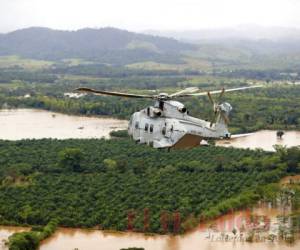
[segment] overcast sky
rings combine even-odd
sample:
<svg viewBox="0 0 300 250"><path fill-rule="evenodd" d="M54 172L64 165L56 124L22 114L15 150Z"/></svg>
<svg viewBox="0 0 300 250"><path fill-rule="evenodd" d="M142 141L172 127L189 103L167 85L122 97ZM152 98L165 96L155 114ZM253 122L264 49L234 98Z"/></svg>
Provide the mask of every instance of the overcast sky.
<svg viewBox="0 0 300 250"><path fill-rule="evenodd" d="M209 28L237 26L243 24L255 24L265 26L272 26L295 27L300 28L300 0L0 0L0 32L7 32L21 28L33 26L40 26L61 29L73 30L85 27L104 27L108 26L127 29L134 31L140 31L149 29L168 30L187 30Z"/></svg>

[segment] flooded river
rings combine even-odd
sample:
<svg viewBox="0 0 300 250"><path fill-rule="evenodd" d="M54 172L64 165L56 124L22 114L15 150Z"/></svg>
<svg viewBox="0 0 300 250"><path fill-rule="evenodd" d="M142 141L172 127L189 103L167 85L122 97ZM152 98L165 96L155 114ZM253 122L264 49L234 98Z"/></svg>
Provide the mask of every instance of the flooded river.
<svg viewBox="0 0 300 250"><path fill-rule="evenodd" d="M233 249L240 250L265 250L269 249L292 250L300 249L299 231L293 235L295 238L295 242L289 243L279 238L280 229L286 232L286 236L294 229L292 221L287 216L285 220L281 217L286 211L263 204L251 210L244 210L222 216L217 219L198 226L197 228L190 232L180 236L160 235L149 236L139 233L123 232L109 232L97 230L73 229L59 228L54 235L42 242L39 250L118 250L122 248L135 247L142 247L146 250L229 250ZM12 232L17 231L24 230L24 228L0 227L0 236L2 240L7 238ZM251 234L252 242L245 241ZM1 249L6 249L3 243Z"/></svg>
<svg viewBox="0 0 300 250"><path fill-rule="evenodd" d="M295 242L291 244L279 239L279 228L285 228L286 232L292 228L291 223L288 219L284 222L279 218L284 212L280 209L274 209L264 204L252 210L245 210L222 216L216 220L200 225L193 231L180 236L170 236L166 235L162 236L157 235L153 236L148 236L138 233L121 233L105 232L97 230L67 229L60 229L50 238L44 241L39 250L52 250L56 249L65 250L71 250L75 249L84 250L118 250L122 248L135 247L142 247L146 250L229 250L233 249L240 250L248 250L285 249L295 250L300 248L300 242L296 240ZM247 242L246 238L250 236L249 232L253 232L253 242ZM296 233L295 238L299 238L299 233ZM236 231L234 235L233 231L234 227Z"/></svg>
<svg viewBox="0 0 300 250"><path fill-rule="evenodd" d="M279 239L279 228L284 228L289 232L294 223L289 219L283 220L278 216L287 212L264 205L257 207L251 211L246 210L223 216L211 222L201 225L191 232L181 236L156 235L150 236L139 233L121 232L108 232L97 230L71 229L59 228L54 235L42 243L40 250L116 250L129 247L143 247L147 250L226 250L234 249L242 250L291 249L289 250L300 249L300 241L291 244ZM127 128L127 121L107 118L72 116L46 111L27 109L19 109L17 110L0 110L0 139L16 140L26 138L57 138L61 139L70 138L95 138L108 137L111 130ZM225 141L217 142L217 145L247 148L261 148L271 151L274 144L293 146L300 145L300 132L293 131L285 132L283 139L277 139L275 131L262 130L242 137L234 138L229 142ZM7 249L4 245L4 240L14 232L28 230L27 228L0 226L0 249ZM246 242L249 232L253 232L253 243ZM294 237L299 238L299 230ZM236 232L232 233L235 227ZM258 219L253 221L253 217Z"/></svg>
<svg viewBox="0 0 300 250"><path fill-rule="evenodd" d="M67 115L48 111L31 109L16 109L12 110L0 110L0 139L16 140L23 139L57 138L59 139L76 138L94 138L109 137L110 131L115 130L127 129L128 121L110 118ZM273 151L273 145L278 144L290 147L300 145L300 131L285 131L285 133L281 139L277 138L276 131L268 130L262 130L257 132L244 135L239 135L235 138L233 137L230 141L226 140L217 141L216 145L229 147L248 148L254 149L259 148L270 151Z"/></svg>
<svg viewBox="0 0 300 250"><path fill-rule="evenodd" d="M296 146L300 146L300 131L284 131L282 138L277 138L276 131L270 130L262 130L257 132L244 135L239 135L235 138L231 138L230 141L224 140L218 141L215 145L230 147L230 146L240 148L248 148L253 149L260 148L269 151L274 151L273 145L280 145L289 147Z"/></svg>
<svg viewBox="0 0 300 250"><path fill-rule="evenodd" d="M25 139L58 138L56 139L81 138L94 138L109 137L110 131L115 130L127 129L128 122L125 120L121 120L110 118L104 118L68 115L41 110L29 109L17 109L15 110L0 110L0 139L14 140Z"/></svg>
<svg viewBox="0 0 300 250"><path fill-rule="evenodd" d="M127 129L128 121L110 118L98 117L92 117L68 115L41 110L31 109L14 109L10 110L0 110L0 139L14 140L27 139L55 138L59 139L78 138L94 138L109 137L109 131L116 130ZM229 140L221 140L216 142L216 145L228 147L247 148L256 149L254 148L259 148L270 151L274 151L273 145L277 144L290 147L300 145L300 131L285 131L283 136L280 140L276 135L276 131L270 130L262 130L257 132L243 135L234 136Z"/></svg>

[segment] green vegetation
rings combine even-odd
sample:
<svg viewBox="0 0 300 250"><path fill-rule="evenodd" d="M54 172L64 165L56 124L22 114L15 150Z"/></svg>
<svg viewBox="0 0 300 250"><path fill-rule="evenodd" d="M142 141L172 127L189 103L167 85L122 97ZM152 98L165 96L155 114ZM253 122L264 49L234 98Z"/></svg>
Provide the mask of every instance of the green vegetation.
<svg viewBox="0 0 300 250"><path fill-rule="evenodd" d="M230 128L232 133L239 133L253 131L261 129L300 129L300 85L290 86L279 86L273 86L236 93L231 93L226 95L225 100L234 107L230 115ZM23 108L21 107L37 108L55 111L72 114L95 115L108 115L128 119L132 113L152 104L151 102L144 100L118 98L114 97L94 96L89 95L79 99L64 97L62 93L71 91L77 85L63 85L59 84L47 85L40 84L36 85L34 89L28 84L20 84L10 88L6 85L2 87L2 93L0 93L0 106L5 104L5 106ZM212 115L212 108L210 103L206 97L195 97L181 100L189 110L191 115L205 119L211 119ZM102 89L101 83L97 84L89 84L88 86ZM220 82L210 84L214 86L208 89L220 88ZM197 85L202 89L208 87L203 84ZM106 80L104 84L105 86L113 80ZM169 92L174 91L179 88L169 88ZM22 97L29 93L32 97L26 98ZM144 93L154 93L145 90ZM157 82L158 86L163 79ZM175 84L170 80L170 85ZM128 92L140 92L132 90ZM126 86L126 82L122 83Z"/></svg>
<svg viewBox="0 0 300 250"><path fill-rule="evenodd" d="M187 231L203 220L212 218L232 210L250 206L260 199L274 199L280 190L276 184L283 176L300 173L300 148L287 149L278 147L276 153L217 147L204 147L167 153L135 144L128 139L126 131L112 131L111 135L119 139L107 140L44 140L0 141L0 223L10 225L48 225L43 228L13 235L9 242L10 249L35 249L40 241L52 233L57 225L71 227L96 227L105 229L142 231L161 233L175 233ZM73 34L45 29L34 28L21 31L13 38L15 47L3 34L0 44L0 69L0 108L38 108L72 114L95 115L106 115L128 119L131 114L153 103L146 100L127 99L88 95L77 99L63 96L75 88L81 86L134 93L154 94L158 92L173 92L193 85L204 91L217 88L243 86L250 83L264 84L265 88L227 94L223 101L228 101L234 107L229 120L232 134L264 129L300 129L300 73L299 68L300 58L298 53L290 53L290 49L281 44L270 44L265 42L220 46L212 44L192 45L178 42L172 39L147 36L109 28L100 30L84 29ZM193 116L209 120L212 115L212 108L206 97L181 99ZM54 52L49 35L57 38ZM149 213L149 221L145 223L145 212ZM107 39L93 39L100 34ZM178 215L181 222L180 227L176 226ZM22 57L12 56L17 50ZM21 49L17 44L24 44ZM297 199L293 204L299 204Z"/></svg>
<svg viewBox="0 0 300 250"><path fill-rule="evenodd" d="M52 62L22 58L15 56L0 56L0 107L25 108L38 108L72 114L93 115L106 115L128 119L132 113L153 103L146 100L126 99L113 97L93 96L89 95L78 99L66 97L64 93L73 91L76 87L82 86L110 90L138 93L154 94L160 92L166 92L170 93L189 86L197 86L202 90L217 89L224 87L230 87L243 86L250 83L264 84L266 88L227 94L223 101L228 101L234 107L230 117L230 128L232 133L240 133L264 129L300 129L300 85L296 84L300 78L299 67L293 67L286 63L280 61L281 67L269 68L261 67L257 68L257 63L261 64L261 55L252 57L251 51L246 53L239 49L231 48L228 53L214 47L202 45L197 49L202 52L189 54L185 52L180 56L182 61L178 63L169 58L173 62L163 63L156 60L150 60L143 58L139 61L129 64L125 63L111 64L104 63L95 58L88 61L83 57L62 58ZM136 50L149 50L149 41L156 46L151 46L151 53L156 53L154 48L173 51L195 48L188 45L179 43L171 39L158 39L143 37L144 41L136 41L133 34L111 29L98 31L86 30L88 34L95 32L107 32L106 35L116 34L121 37L127 34L130 39L121 40L109 45L125 48L129 54ZM209 120L212 116L212 108L206 96L179 100L187 106L191 115ZM33 29L32 32L43 33L47 34L56 31ZM266 59L271 56L274 51L265 55ZM135 61L134 56L126 59ZM107 53L109 58L115 53ZM217 51L215 58L212 52ZM77 35L82 36L81 31ZM23 35L28 34L26 30ZM66 33L66 38L70 35Z"/></svg>
<svg viewBox="0 0 300 250"><path fill-rule="evenodd" d="M29 70L37 70L44 69L49 67L54 63L50 61L38 60L31 59L25 58L21 58L20 56L12 55L10 56L0 56L0 68L12 68L19 69L21 68Z"/></svg>
<svg viewBox="0 0 300 250"><path fill-rule="evenodd" d="M122 138L124 138L129 137L128 132L127 130L118 130L116 131L111 131L110 134L111 137Z"/></svg>
<svg viewBox="0 0 300 250"><path fill-rule="evenodd" d="M5 141L0 141L0 175L1 179L0 198L2 202L0 206L1 224L32 225L42 225L53 219L57 219L61 226L76 227L97 227L105 229L128 230L129 215L133 216L131 222L135 231L142 231L164 233L166 229L161 224L161 216L165 213L168 223L168 231L172 232L174 228L174 213L179 213L182 223L180 231L188 230L195 222L222 214L232 209L242 208L253 204L264 195L262 187L270 182L276 182L282 177L289 174L299 173L299 148L286 149L280 148L277 153L217 147L203 147L187 150L168 152L158 151L145 146L136 145L127 139L109 140L55 140L46 139L42 140L25 140L13 142ZM146 208L149 212L149 227L145 228L144 221L144 212ZM287 157L290 161L286 162Z"/></svg>
<svg viewBox="0 0 300 250"><path fill-rule="evenodd" d="M9 237L8 242L8 244L9 250L34 250L38 249L38 247L41 241L47 238L52 235L55 231L57 227L58 221L54 219L52 219L46 226L42 227L33 227L30 232L25 232L15 233Z"/></svg>

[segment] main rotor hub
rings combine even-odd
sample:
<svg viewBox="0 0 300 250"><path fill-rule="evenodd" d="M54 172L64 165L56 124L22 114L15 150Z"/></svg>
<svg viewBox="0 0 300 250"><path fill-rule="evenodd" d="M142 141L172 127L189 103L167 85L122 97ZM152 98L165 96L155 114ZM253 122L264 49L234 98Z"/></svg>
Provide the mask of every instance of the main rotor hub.
<svg viewBox="0 0 300 250"><path fill-rule="evenodd" d="M170 99L170 95L167 93L160 93L157 95L157 99L162 100L169 100Z"/></svg>

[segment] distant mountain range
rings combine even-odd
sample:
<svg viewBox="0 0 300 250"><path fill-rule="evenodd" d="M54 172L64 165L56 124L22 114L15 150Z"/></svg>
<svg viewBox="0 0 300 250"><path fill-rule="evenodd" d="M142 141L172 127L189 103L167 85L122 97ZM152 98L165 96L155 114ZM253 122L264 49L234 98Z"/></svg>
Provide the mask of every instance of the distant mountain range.
<svg viewBox="0 0 300 250"><path fill-rule="evenodd" d="M296 29L280 28L267 28L251 26L226 29L187 31L145 31L147 34L131 32L114 28L108 28L94 29L88 28L75 31L64 31L38 27L19 30L5 34L0 34L0 56L11 55L16 55L27 58L56 61L71 58L79 58L88 61L93 61L99 63L118 65L122 65L149 61L173 64L184 63L187 57L203 60L209 63L225 62L238 64L241 62L254 62L259 61L263 58L269 58L269 62L273 60L274 56L278 59L284 59L288 62L299 61L300 55L300 30Z"/></svg>
<svg viewBox="0 0 300 250"><path fill-rule="evenodd" d="M149 60L167 62L173 62L180 61L180 51L190 50L196 48L193 45L177 41L175 39L135 33L113 28L92 29L88 28L75 31L66 31L54 30L46 28L35 27L19 30L5 34L0 34L0 55L18 55L30 58L50 60L58 60L68 58L82 58L88 60L94 60L105 63L120 64L136 62Z"/></svg>
<svg viewBox="0 0 300 250"><path fill-rule="evenodd" d="M300 29L295 28L275 27L266 27L255 25L239 25L241 26L227 28L205 29L180 31L176 30L147 30L143 32L146 34L156 35L165 37L174 38L178 40L194 42L214 41L235 40L248 40L252 41L265 40L269 40L275 42L280 42L284 40L296 40L300 41Z"/></svg>
<svg viewBox="0 0 300 250"><path fill-rule="evenodd" d="M233 28L205 29L181 31L166 31L152 30L144 31L145 34L149 34L171 38L173 38L186 43L196 44L198 49L197 52L206 58L217 59L219 54L226 54L227 59L233 55L236 58L244 56L254 58L257 56L288 56L297 55L298 59L300 52L300 29L293 28L273 27L265 27L253 25L244 25Z"/></svg>

